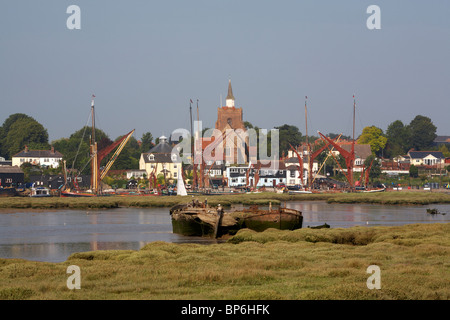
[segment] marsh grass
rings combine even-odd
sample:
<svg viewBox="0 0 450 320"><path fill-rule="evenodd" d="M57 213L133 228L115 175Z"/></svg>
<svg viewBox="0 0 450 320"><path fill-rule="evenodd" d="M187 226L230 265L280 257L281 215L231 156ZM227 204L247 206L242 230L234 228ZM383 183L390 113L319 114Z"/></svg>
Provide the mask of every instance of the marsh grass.
<svg viewBox="0 0 450 320"><path fill-rule="evenodd" d="M193 198L190 196L185 197L179 196L111 196L87 198L62 198L58 197L44 198L10 197L6 197L0 198L0 209L82 209L86 208L97 209L105 209L123 207L170 207L177 204L191 201L193 199L201 201L207 199L209 204L214 206L218 204L228 207L234 204L253 205L269 205L270 202L274 205L282 205L288 201L306 201L325 200L330 203L362 203L383 204L400 205L404 204L413 205L425 205L435 203L450 203L450 194L446 193L432 192L412 192L405 191L401 192L386 192L369 194L359 193L321 194L299 194L295 195L285 194L279 194L271 192L265 192L254 194L216 195L200 195Z"/></svg>
<svg viewBox="0 0 450 320"><path fill-rule="evenodd" d="M292 231L269 230L259 233L243 229L226 243L209 245L156 242L149 243L139 250L117 250L73 253L64 263L49 263L10 259L0 259L0 299L228 299L232 300L261 299L271 300L278 299L450 299L450 224L416 224L393 227L355 227L344 229L303 229ZM68 265L78 265L81 269L81 290L69 290L66 286L67 277L66 270ZM374 264L381 268L381 290L369 290L366 285L368 266Z"/></svg>

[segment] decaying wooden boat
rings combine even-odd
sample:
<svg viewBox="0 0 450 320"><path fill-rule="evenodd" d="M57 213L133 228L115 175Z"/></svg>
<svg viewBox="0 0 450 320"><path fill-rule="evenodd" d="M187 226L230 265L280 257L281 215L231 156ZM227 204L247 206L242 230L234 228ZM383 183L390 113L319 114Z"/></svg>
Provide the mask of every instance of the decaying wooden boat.
<svg viewBox="0 0 450 320"><path fill-rule="evenodd" d="M300 211L293 209L280 207L276 209L259 209L256 205L244 210L226 211L221 206L213 207L200 203L191 203L186 204L177 205L171 208L170 212L172 219L173 232L189 236L203 236L216 238L226 235L232 235L242 228L248 228L259 232L270 228L274 228L284 230L292 230L302 228L303 217Z"/></svg>

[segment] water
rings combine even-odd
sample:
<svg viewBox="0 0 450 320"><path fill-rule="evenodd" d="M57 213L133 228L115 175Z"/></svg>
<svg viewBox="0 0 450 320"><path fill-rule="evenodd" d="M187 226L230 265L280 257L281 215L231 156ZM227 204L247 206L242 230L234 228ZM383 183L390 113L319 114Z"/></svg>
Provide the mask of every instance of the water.
<svg viewBox="0 0 450 320"><path fill-rule="evenodd" d="M0 211L0 258L19 258L36 261L63 262L71 253L96 250L126 249L138 250L148 243L155 241L161 241L177 243L200 243L205 244L216 243L216 240L196 237L188 237L172 233L172 227L168 208L121 208L106 210L68 210L60 211L56 210L32 211L20 210ZM415 223L421 223L450 222L450 205L414 206L391 206L360 204L329 204L318 201L290 202L286 206L302 211L304 218L303 227L314 226L326 223L333 227L349 227L358 225L367 226L388 226ZM425 213L428 206L449 214L443 215L432 215Z"/></svg>

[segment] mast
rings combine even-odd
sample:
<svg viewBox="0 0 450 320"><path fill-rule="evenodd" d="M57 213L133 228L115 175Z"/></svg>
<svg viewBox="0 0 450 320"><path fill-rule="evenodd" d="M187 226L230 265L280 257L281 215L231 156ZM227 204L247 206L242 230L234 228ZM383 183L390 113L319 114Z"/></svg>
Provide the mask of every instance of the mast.
<svg viewBox="0 0 450 320"><path fill-rule="evenodd" d="M351 155L354 162L355 154L355 150L354 152L355 146L355 118L356 106L355 95L353 95L354 102L353 107L353 139L351 149ZM354 188L353 179L353 163L351 167L351 174L350 172L351 178L351 186L352 192ZM350 170L350 168L347 169Z"/></svg>
<svg viewBox="0 0 450 320"><path fill-rule="evenodd" d="M192 151L191 155L193 172L193 190L195 190L197 186L197 175L195 165L195 138L193 135L192 113L192 98L190 101L190 115L191 135L191 151ZM192 142L192 138L194 137L194 139Z"/></svg>
<svg viewBox="0 0 450 320"><path fill-rule="evenodd" d="M95 105L94 101L95 95L92 95L91 106L92 129L91 143L90 150L92 160L91 163L91 189L94 194L98 194L98 168L97 147L97 143L95 137L95 109L94 105Z"/></svg>
<svg viewBox="0 0 450 320"><path fill-rule="evenodd" d="M307 96L305 96L305 116L306 136L307 153L308 157L308 171L307 184L307 188L311 188L312 174L312 169L311 171L312 165L311 152L311 148L309 143L308 134L308 127L307 122L308 124L307 117ZM303 170L303 168L300 169Z"/></svg>
<svg viewBox="0 0 450 320"><path fill-rule="evenodd" d="M199 183L199 187L202 188L204 187L203 167L203 158L201 152L202 154L202 142L200 138L200 132L198 132L200 122L199 121L199 107L198 105L199 99L197 99L197 121L198 125L197 126L197 130L196 135L197 133L197 139L199 144L200 150L200 155L199 178L198 176Z"/></svg>

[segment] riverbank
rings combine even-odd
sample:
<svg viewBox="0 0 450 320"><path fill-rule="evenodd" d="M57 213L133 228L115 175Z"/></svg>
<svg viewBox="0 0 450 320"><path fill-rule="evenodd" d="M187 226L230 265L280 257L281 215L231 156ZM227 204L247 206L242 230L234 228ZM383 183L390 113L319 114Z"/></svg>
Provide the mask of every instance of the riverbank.
<svg viewBox="0 0 450 320"><path fill-rule="evenodd" d="M255 205L267 205L271 202L274 205L281 204L286 201L303 201L322 200L332 203L361 203L384 204L417 205L423 205L437 203L450 203L450 194L441 192L428 192L424 191L420 192L406 191L388 191L390 192L370 193L329 193L307 194L280 194L272 192L253 193L229 195L201 195L193 197L189 196L184 197L178 196L115 196L72 198L51 197L47 198L13 197L4 197L0 198L0 209L105 209L123 207L170 207L177 204L187 202L193 199L201 201L207 200L209 204L214 205L220 204L226 207L234 204Z"/></svg>
<svg viewBox="0 0 450 320"><path fill-rule="evenodd" d="M343 229L301 229L293 231L268 230L261 233L242 230L227 243L208 245L155 242L146 245L140 250L119 250L84 252L73 254L64 263L49 263L10 259L0 259L0 299L118 299L233 300L264 299L268 300L327 299L333 300L348 299L431 299L450 299L450 265L448 259L450 252L450 224L437 223L408 225L395 227L355 227ZM69 265L77 265L81 271L81 290L69 290L66 284L69 276L66 272ZM368 290L367 281L369 275L366 269L371 265L377 265L381 271L381 289Z"/></svg>

